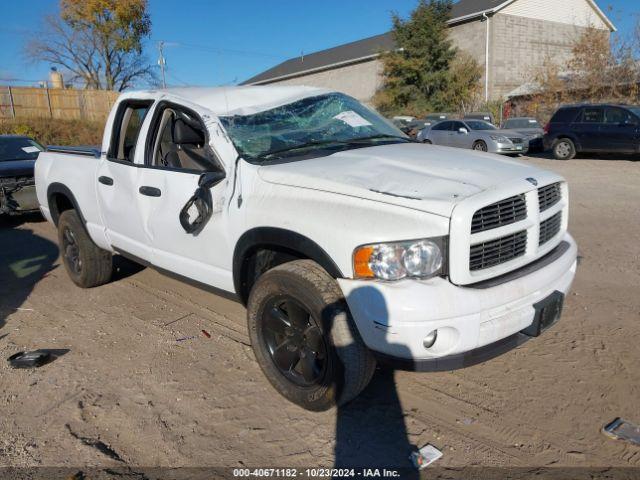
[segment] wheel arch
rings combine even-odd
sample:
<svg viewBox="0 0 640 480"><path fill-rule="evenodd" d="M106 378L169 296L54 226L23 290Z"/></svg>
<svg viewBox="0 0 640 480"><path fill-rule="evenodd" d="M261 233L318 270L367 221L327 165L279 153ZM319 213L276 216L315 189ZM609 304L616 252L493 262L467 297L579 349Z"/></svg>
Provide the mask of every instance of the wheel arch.
<svg viewBox="0 0 640 480"><path fill-rule="evenodd" d="M243 304L247 304L249 294L253 285L259 276L271 268L288 261L299 259L309 259L314 261L327 271L333 278L342 278L343 274L328 253L314 241L305 236L290 230L273 227L258 227L245 232L239 239L234 250L233 261L233 280L236 293Z"/></svg>
<svg viewBox="0 0 640 480"><path fill-rule="evenodd" d="M69 188L61 183L55 182L50 184L47 190L47 200L48 206L54 225L58 225L60 215L66 210L73 209L77 212L83 225L86 229L86 220L75 197Z"/></svg>

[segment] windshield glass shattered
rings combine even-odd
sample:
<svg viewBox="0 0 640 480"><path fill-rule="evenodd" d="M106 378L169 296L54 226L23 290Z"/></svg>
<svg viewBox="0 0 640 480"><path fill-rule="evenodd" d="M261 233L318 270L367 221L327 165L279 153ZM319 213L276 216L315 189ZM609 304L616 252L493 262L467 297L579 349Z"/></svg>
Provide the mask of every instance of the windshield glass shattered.
<svg viewBox="0 0 640 480"><path fill-rule="evenodd" d="M44 150L42 146L33 140L28 138L20 137L0 137L0 162L5 161L36 160L40 152Z"/></svg>
<svg viewBox="0 0 640 480"><path fill-rule="evenodd" d="M487 122L483 121L475 121L470 120L466 121L467 124L471 130L496 130L497 128L491 124Z"/></svg>
<svg viewBox="0 0 640 480"><path fill-rule="evenodd" d="M269 110L249 115L241 115L222 117L220 119L236 148L243 157L249 160L260 160L265 161L322 150L334 151L365 146L385 142L409 142L408 137L380 115L361 104L351 97L338 93L332 93L307 98Z"/></svg>

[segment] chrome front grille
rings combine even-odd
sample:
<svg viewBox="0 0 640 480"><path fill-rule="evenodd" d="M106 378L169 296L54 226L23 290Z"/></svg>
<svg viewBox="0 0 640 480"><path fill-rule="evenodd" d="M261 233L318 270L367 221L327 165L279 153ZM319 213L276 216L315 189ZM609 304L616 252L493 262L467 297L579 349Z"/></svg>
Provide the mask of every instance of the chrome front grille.
<svg viewBox="0 0 640 480"><path fill-rule="evenodd" d="M527 217L527 213L525 195L521 194L490 205L479 210L473 215L471 229L472 234L501 227L507 225L523 220Z"/></svg>
<svg viewBox="0 0 640 480"><path fill-rule="evenodd" d="M550 208L556 204L561 200L561 187L560 183L553 183L555 184L548 185L539 189L538 192L539 209L541 213L542 212Z"/></svg>
<svg viewBox="0 0 640 480"><path fill-rule="evenodd" d="M512 138L509 138L510 141L515 144L519 144L523 143L523 139L521 138L516 137Z"/></svg>
<svg viewBox="0 0 640 480"><path fill-rule="evenodd" d="M500 238L482 243L471 247L469 263L469 271L476 271L484 269L510 261L525 254L527 243L527 231L523 230Z"/></svg>
<svg viewBox="0 0 640 480"><path fill-rule="evenodd" d="M557 182L489 204L475 211L471 210L466 212L468 230L461 234L466 240L469 253L468 263L462 258L460 263L455 259L450 259L450 267L456 280L462 279L462 283L470 284L476 279L484 279L507 272L514 267L521 266L543 254L556 244L560 233L566 226L566 212L567 204L566 191L562 182ZM501 269L501 264L508 264Z"/></svg>
<svg viewBox="0 0 640 480"><path fill-rule="evenodd" d="M548 219L540 223L539 246L540 246L546 243L554 237L560 232L562 223L562 212L559 212L554 215Z"/></svg>

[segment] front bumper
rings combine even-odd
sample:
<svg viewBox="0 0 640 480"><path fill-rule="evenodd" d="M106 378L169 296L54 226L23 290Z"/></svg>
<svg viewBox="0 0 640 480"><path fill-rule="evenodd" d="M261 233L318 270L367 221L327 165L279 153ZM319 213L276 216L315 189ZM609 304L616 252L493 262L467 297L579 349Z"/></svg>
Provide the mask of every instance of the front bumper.
<svg viewBox="0 0 640 480"><path fill-rule="evenodd" d="M0 181L0 214L10 214L8 215L30 212L38 210L39 206L36 194L35 184L33 178L20 178L16 179L10 178L2 178Z"/></svg>
<svg viewBox="0 0 640 480"><path fill-rule="evenodd" d="M491 153L506 154L525 154L529 151L529 146L525 143L520 144L506 143L495 143L495 148Z"/></svg>
<svg viewBox="0 0 640 480"><path fill-rule="evenodd" d="M542 152L546 149L545 148L542 135L538 137L536 137L529 139L529 149L528 147L529 152Z"/></svg>
<svg viewBox="0 0 640 480"><path fill-rule="evenodd" d="M338 280L363 341L371 350L380 355L413 362L419 362L456 357L496 343L514 336L531 325L535 314L534 305L555 292L567 293L575 275L577 264L577 247L571 236L566 234L556 256L553 251L548 254L553 261L538 260L535 265L523 267L522 272L506 275L504 282L500 278L467 287L457 286L440 277L424 281L408 280L388 282L342 279ZM424 347L423 340L431 331L438 329L437 341L428 349Z"/></svg>

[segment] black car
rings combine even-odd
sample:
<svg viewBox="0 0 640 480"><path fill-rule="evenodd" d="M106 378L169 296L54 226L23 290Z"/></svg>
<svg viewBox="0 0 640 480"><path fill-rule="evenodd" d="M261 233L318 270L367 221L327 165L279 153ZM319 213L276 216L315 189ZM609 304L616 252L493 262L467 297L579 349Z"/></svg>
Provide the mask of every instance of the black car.
<svg viewBox="0 0 640 480"><path fill-rule="evenodd" d="M40 152L44 150L43 146L29 137L16 135L0 135L0 214L17 214L38 210L38 203L35 192L34 170L35 162Z"/></svg>
<svg viewBox="0 0 640 480"><path fill-rule="evenodd" d="M622 153L640 153L640 107L636 106L608 104L600 105L585 104L564 106L554 114L551 120L545 127L544 146L551 149L555 158L559 160L568 160L574 158L577 153L586 152Z"/></svg>

